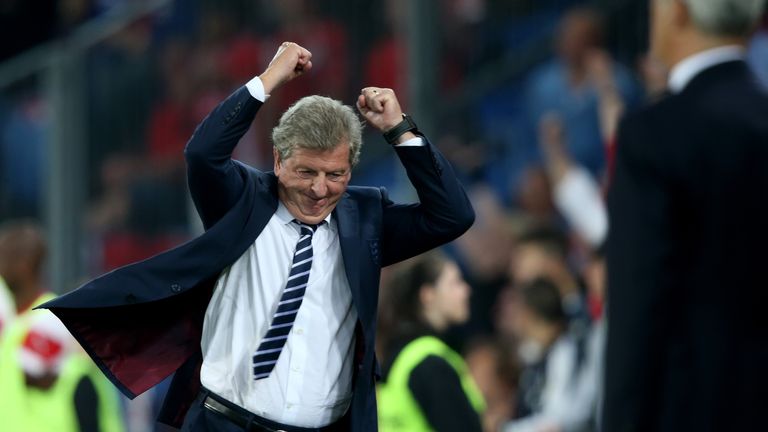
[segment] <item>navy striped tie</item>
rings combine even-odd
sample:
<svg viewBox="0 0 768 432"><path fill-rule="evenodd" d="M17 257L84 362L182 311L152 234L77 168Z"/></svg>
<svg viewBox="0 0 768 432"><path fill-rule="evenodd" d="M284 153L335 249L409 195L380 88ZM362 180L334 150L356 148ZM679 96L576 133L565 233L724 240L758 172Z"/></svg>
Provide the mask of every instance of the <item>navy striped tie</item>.
<svg viewBox="0 0 768 432"><path fill-rule="evenodd" d="M287 283L270 326L253 357L254 380L258 380L269 376L275 365L286 342L300 307L306 289L313 260L312 237L318 226L306 224L293 220L299 225L301 232L294 255L292 267L289 274Z"/></svg>

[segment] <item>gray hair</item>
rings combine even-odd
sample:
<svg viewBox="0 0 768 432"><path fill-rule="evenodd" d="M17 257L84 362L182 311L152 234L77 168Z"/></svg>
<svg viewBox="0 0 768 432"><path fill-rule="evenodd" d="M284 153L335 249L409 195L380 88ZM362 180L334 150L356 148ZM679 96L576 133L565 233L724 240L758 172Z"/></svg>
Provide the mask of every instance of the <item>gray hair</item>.
<svg viewBox="0 0 768 432"><path fill-rule="evenodd" d="M318 150L331 150L343 142L348 142L350 149L349 162L353 167L358 163L362 141L362 131L363 125L351 107L331 98L320 96L307 96L294 103L281 117L279 123L272 131L272 138L273 144L281 160L289 158L296 147Z"/></svg>
<svg viewBox="0 0 768 432"><path fill-rule="evenodd" d="M694 23L698 29L708 34L718 36L734 36L738 37L747 36L756 26L762 15L766 0L683 0L687 5Z"/></svg>

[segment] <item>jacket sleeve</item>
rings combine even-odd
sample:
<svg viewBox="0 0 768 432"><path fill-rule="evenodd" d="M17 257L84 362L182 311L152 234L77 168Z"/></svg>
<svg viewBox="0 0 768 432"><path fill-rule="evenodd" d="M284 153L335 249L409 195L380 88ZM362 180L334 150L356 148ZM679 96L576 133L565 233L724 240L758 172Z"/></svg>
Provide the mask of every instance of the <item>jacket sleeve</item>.
<svg viewBox="0 0 768 432"><path fill-rule="evenodd" d="M384 193L384 205L381 242L382 265L386 266L420 254L453 240L469 229L474 222L475 215L471 204L464 190L447 160L425 137L425 146L394 147L418 196L420 202L411 204L397 204L388 199Z"/></svg>
<svg viewBox="0 0 768 432"><path fill-rule="evenodd" d="M206 229L216 223L237 201L243 190L245 175L242 165L231 159L232 152L241 138L249 129L262 102L252 97L247 88L243 86L218 105L200 124L187 144L184 153L187 164L188 184L193 201Z"/></svg>

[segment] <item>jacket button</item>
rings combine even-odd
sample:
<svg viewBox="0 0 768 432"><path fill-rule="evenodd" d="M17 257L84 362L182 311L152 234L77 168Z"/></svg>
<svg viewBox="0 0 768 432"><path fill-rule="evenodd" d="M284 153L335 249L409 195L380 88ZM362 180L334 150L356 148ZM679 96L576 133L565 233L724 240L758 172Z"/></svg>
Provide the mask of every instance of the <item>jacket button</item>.
<svg viewBox="0 0 768 432"><path fill-rule="evenodd" d="M171 291L177 293L181 291L181 286L178 284L175 283L171 285Z"/></svg>

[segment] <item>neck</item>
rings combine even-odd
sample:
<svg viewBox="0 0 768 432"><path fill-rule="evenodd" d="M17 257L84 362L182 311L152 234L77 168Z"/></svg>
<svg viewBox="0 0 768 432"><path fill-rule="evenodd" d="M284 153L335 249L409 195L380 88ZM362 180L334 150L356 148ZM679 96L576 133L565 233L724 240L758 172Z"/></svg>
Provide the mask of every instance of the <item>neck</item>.
<svg viewBox="0 0 768 432"><path fill-rule="evenodd" d="M684 33L680 35L677 45L676 43L669 53L666 63L671 68L690 56L712 49L725 46L734 45L745 47L747 42L746 38L742 37L719 37L704 35L697 33L693 34L689 33Z"/></svg>
<svg viewBox="0 0 768 432"><path fill-rule="evenodd" d="M449 324L446 318L438 313L434 312L426 311L424 315L424 319L429 326L431 328L438 333L441 333L446 330Z"/></svg>

